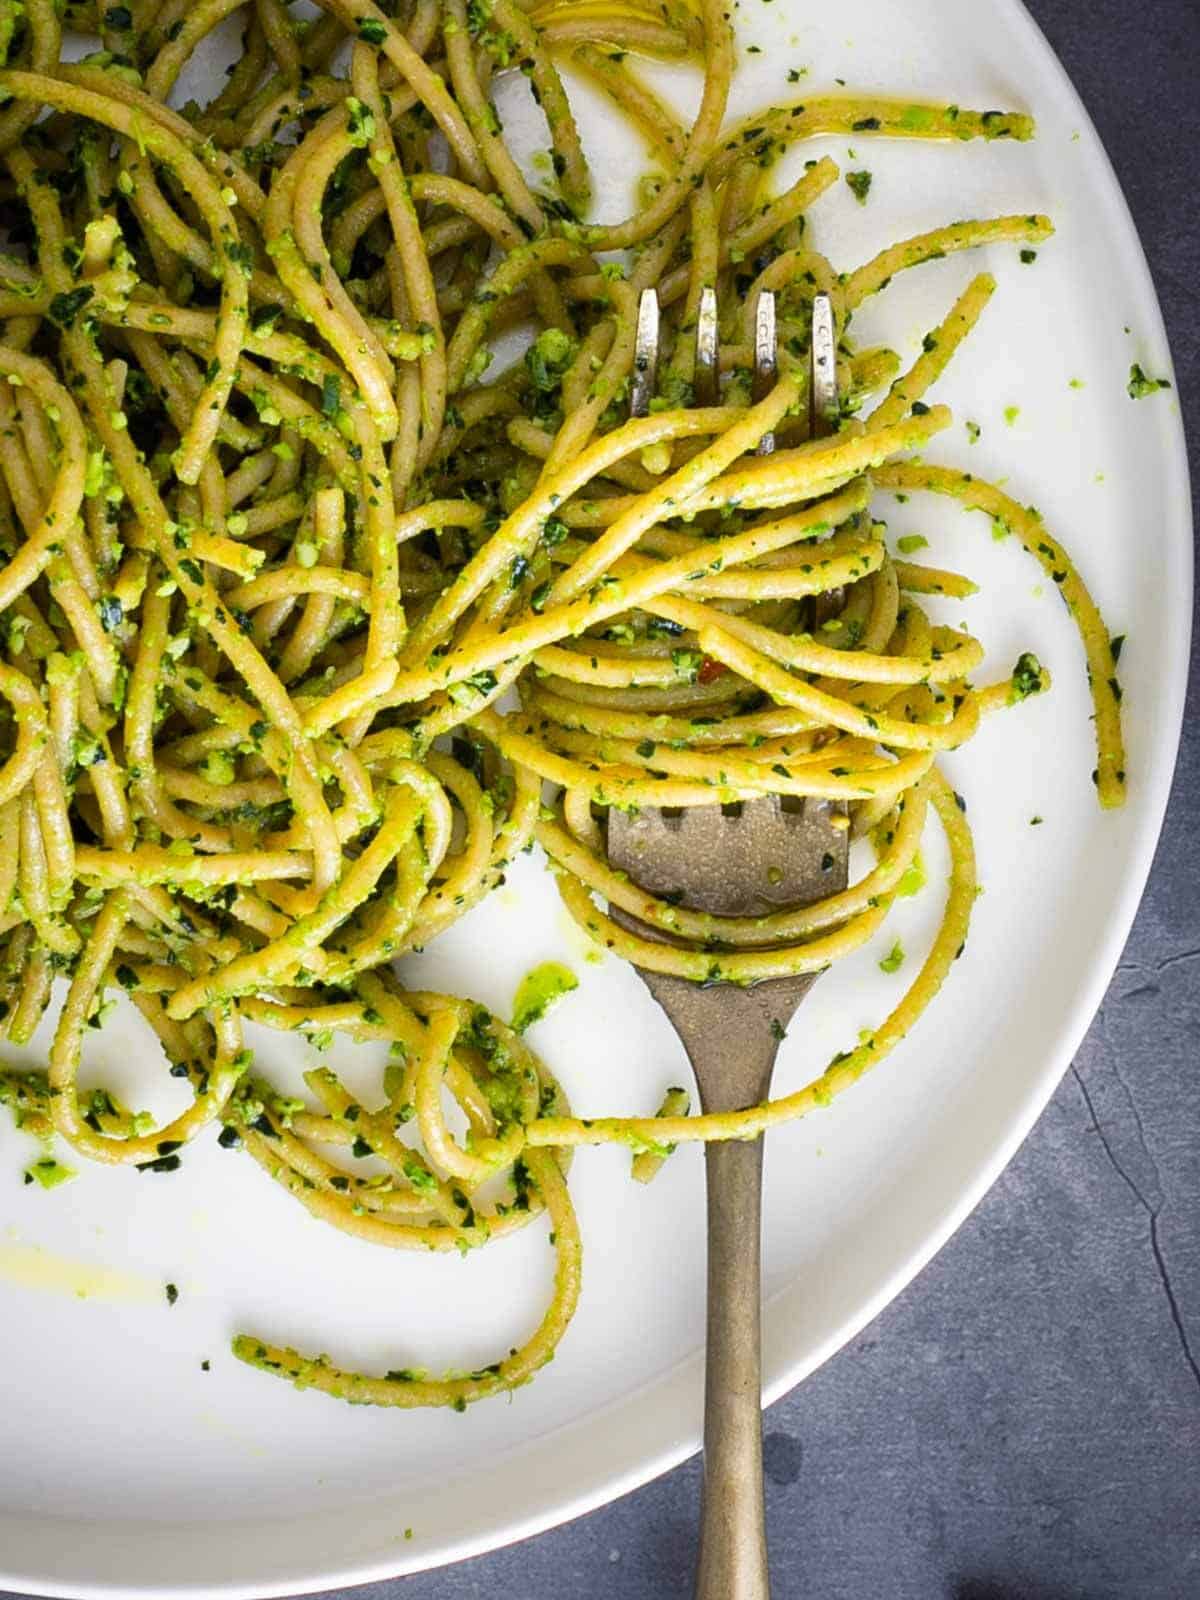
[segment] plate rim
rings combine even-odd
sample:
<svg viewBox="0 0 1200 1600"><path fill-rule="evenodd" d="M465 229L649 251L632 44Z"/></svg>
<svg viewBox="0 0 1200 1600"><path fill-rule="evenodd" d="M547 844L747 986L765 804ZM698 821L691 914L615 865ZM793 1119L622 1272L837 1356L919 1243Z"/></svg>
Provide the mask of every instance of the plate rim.
<svg viewBox="0 0 1200 1600"><path fill-rule="evenodd" d="M1189 647L1165 652L1163 723L1155 739L1139 821L1129 848L1130 865L1109 917L1100 960L1094 961L1089 981L1078 989L1032 1090L996 1147L899 1264L811 1352L782 1362L764 1378L763 1407L775 1402L855 1338L918 1276L974 1211L1014 1157L1052 1097L1097 1014L1115 972L1148 883L1166 814L1178 760L1190 663ZM500 1515L467 1535L343 1564L336 1561L273 1579L155 1583L61 1580L10 1567L0 1550L0 1590L57 1600L106 1600L134 1594L141 1600L257 1600L352 1587L441 1568L533 1537L611 1503L681 1464L700 1449L699 1415L675 1439L623 1468L600 1466L588 1474L589 1481L518 1517ZM1044 32L1022 0L994 0L997 22L1023 37L1024 53L1040 57L1056 80L1058 91L1090 138L1107 194L1121 224L1118 237L1138 289L1147 332L1165 353L1172 380L1175 376L1169 338L1143 242L1115 167L1083 99ZM1185 646L1191 640L1195 557L1191 471L1181 406L1161 421L1166 458L1174 469L1166 486L1167 522L1181 531L1183 579L1170 617ZM703 1356L697 1351L652 1382L656 1393L695 1388ZM791 1282L764 1303L764 1346L788 1302L803 1286ZM593 1418L635 1407L644 1385L588 1415ZM169 1544L176 1527L194 1529L196 1524L156 1523L146 1530L151 1542ZM515 1446L503 1459L516 1464L530 1449L543 1449L553 1433ZM272 1526L286 1527L285 1519L271 1518ZM0 1530L10 1517L0 1508ZM73 1518L63 1528L86 1525ZM222 1519L228 1532L238 1525Z"/></svg>

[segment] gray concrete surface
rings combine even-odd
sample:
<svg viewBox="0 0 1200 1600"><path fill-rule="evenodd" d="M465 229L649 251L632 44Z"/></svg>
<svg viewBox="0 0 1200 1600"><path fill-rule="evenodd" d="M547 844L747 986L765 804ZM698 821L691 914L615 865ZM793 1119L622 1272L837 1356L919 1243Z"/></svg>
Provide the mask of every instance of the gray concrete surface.
<svg viewBox="0 0 1200 1600"><path fill-rule="evenodd" d="M866 1333L766 1416L766 1457L775 1600L1193 1600L1200 1595L1200 861L1200 730L1186 730L1174 798L1149 890L1108 998L1059 1093L1011 1167L948 1247ZM1200 483L1200 106L1200 6L1196 0L1028 0L1096 118L1145 240L1168 325L1192 446L1193 477ZM560 1530L458 1567L360 1591L365 1600L568 1600L665 1600L690 1593L699 1471L695 1460L626 1499ZM1193 661L1192 715L1200 705L1200 668Z"/></svg>

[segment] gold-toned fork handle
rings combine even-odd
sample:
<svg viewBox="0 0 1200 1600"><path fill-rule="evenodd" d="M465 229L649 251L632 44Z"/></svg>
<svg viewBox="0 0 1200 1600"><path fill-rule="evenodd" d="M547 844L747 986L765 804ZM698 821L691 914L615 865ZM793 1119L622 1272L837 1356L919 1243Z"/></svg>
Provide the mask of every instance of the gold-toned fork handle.
<svg viewBox="0 0 1200 1600"><path fill-rule="evenodd" d="M761 1394L761 1280L760 1245L763 1139L715 1142L706 1145L707 1235L707 1304L703 1489L695 1593L698 1600L768 1600L769 1588L763 1485ZM688 1054L705 1113L727 1112L767 1100L779 1041L816 977L810 974L769 981L743 989L730 986L699 987L683 979L643 970L640 976L670 1018ZM617 910L616 920L645 934L634 919Z"/></svg>
<svg viewBox="0 0 1200 1600"><path fill-rule="evenodd" d="M761 1270L760 1247L763 1144L761 1140L711 1142L706 1149L707 1223L707 1310L703 1479L699 1552L695 1591L697 1600L769 1600L769 1582L763 1475L761 1399Z"/></svg>
<svg viewBox="0 0 1200 1600"><path fill-rule="evenodd" d="M695 1600L768 1600L770 1587L766 1537L762 1447L761 1374L761 1214L764 1143L761 1137L750 1141L715 1141L706 1145L707 1289L703 1484ZM708 1035L702 1045L693 1040L691 1054L704 1112L728 1110L767 1098L778 1044L764 1017L758 1024ZM797 1000L790 993L780 1008L788 1020ZM736 1065L722 1058L736 1054Z"/></svg>

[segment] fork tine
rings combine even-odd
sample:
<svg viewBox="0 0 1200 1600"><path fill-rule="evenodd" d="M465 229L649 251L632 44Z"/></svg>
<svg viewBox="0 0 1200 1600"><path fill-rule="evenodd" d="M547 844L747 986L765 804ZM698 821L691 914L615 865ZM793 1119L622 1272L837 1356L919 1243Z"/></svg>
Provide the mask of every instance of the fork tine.
<svg viewBox="0 0 1200 1600"><path fill-rule="evenodd" d="M660 311L657 290L647 287L640 296L635 342L635 353L630 394L630 417L639 418L649 415L651 402L656 388L659 347Z"/></svg>
<svg viewBox="0 0 1200 1600"><path fill-rule="evenodd" d="M839 411L839 402L836 357L836 329L832 302L828 294L818 294L813 301L811 346L810 433L813 438L827 437L836 430Z"/></svg>
<svg viewBox="0 0 1200 1600"><path fill-rule="evenodd" d="M752 391L752 399L756 403L765 398L776 382L778 369L776 343L776 299L773 291L761 291L758 297L755 312L754 365ZM773 453L775 446L774 432L768 432L759 442L756 453L764 456Z"/></svg>
<svg viewBox="0 0 1200 1600"><path fill-rule="evenodd" d="M819 294L814 298L812 319L810 399L810 438L825 438L836 432L839 424L840 404L837 370L837 331L832 302L828 294ZM810 626L815 629L837 617L844 607L846 590L838 588L811 597ZM844 812L844 806L834 806L834 812Z"/></svg>
<svg viewBox="0 0 1200 1600"><path fill-rule="evenodd" d="M716 290L708 286L701 291L697 320L693 390L695 405L702 407L716 406L719 402L719 334Z"/></svg>

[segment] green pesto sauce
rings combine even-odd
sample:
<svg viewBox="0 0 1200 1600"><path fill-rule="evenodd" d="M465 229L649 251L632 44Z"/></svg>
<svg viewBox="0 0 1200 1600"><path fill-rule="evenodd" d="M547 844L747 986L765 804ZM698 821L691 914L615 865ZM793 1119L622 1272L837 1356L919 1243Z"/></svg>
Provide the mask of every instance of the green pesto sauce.
<svg viewBox="0 0 1200 1600"><path fill-rule="evenodd" d="M1135 363L1131 367L1126 391L1132 399L1143 399L1161 390L1168 390L1172 387L1169 380L1162 378L1155 378L1148 376L1140 365Z"/></svg>
<svg viewBox="0 0 1200 1600"><path fill-rule="evenodd" d="M51 1190L71 1180L77 1175L75 1170L50 1157L39 1160L26 1170L24 1180L27 1184L35 1182L44 1189Z"/></svg>
<svg viewBox="0 0 1200 1600"><path fill-rule="evenodd" d="M566 994L578 987L578 979L569 968L559 962L546 962L531 970L520 983L515 996L511 1026L518 1033L522 1033L545 1016L551 1007Z"/></svg>
<svg viewBox="0 0 1200 1600"><path fill-rule="evenodd" d="M889 954L878 962L879 969L886 974L894 974L904 964L905 954L901 940L896 939Z"/></svg>
<svg viewBox="0 0 1200 1600"><path fill-rule="evenodd" d="M873 175L868 170L846 172L845 181L860 204L865 205L873 182Z"/></svg>
<svg viewBox="0 0 1200 1600"><path fill-rule="evenodd" d="M934 125L936 117L935 107L918 104L913 104L906 107L901 117L901 125L904 129L917 132L929 130Z"/></svg>
<svg viewBox="0 0 1200 1600"><path fill-rule="evenodd" d="M921 853L918 849L913 859L902 875L896 887L895 893L899 897L910 897L919 893L926 883L926 874Z"/></svg>

